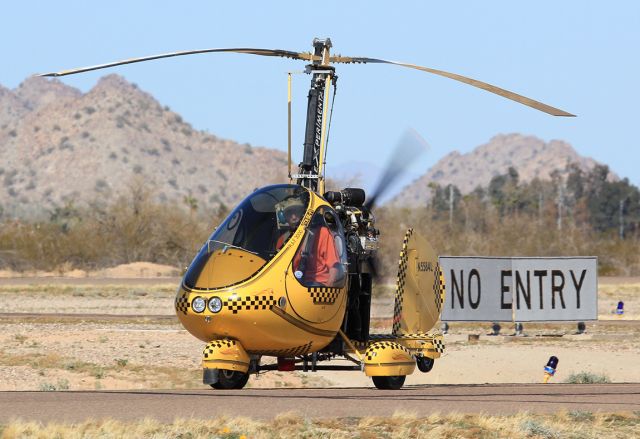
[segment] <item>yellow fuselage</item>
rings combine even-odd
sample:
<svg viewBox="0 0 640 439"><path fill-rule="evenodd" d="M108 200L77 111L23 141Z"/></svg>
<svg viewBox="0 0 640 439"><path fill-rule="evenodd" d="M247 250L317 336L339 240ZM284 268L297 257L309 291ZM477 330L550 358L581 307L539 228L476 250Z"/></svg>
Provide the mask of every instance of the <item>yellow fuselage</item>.
<svg viewBox="0 0 640 439"><path fill-rule="evenodd" d="M310 192L310 201L300 225L291 237L269 262L256 255L238 248L224 249L204 267L194 288L188 288L183 280L176 297L176 313L183 326L194 336L206 342L224 338L238 340L249 354L281 356L294 356L316 351L324 347L334 338L342 323L346 306L347 284L343 288L305 287L295 277L292 268L292 260L301 243L312 216L318 207L330 205L314 193ZM219 312L213 313L206 306L203 312L195 312L191 305L195 297L202 297L207 303L214 297L221 299L222 307Z"/></svg>

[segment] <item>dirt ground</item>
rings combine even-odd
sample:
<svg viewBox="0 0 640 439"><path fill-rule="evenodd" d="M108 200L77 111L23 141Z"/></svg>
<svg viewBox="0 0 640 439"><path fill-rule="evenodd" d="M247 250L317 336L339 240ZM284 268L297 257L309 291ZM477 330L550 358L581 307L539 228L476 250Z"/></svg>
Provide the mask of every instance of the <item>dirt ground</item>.
<svg viewBox="0 0 640 439"><path fill-rule="evenodd" d="M74 269L66 271L50 272L41 271L23 272L17 272L10 270L0 270L0 279L17 278L50 278L59 277L71 279L92 278L113 278L124 279L131 278L135 279L146 278L163 278L179 276L180 272L176 267L146 262L133 262L135 263L124 264L96 271L86 271L78 269Z"/></svg>
<svg viewBox="0 0 640 439"><path fill-rule="evenodd" d="M12 284L6 277L0 286L0 390L49 390L178 388L201 388L201 354L203 343L191 336L173 318L173 301L176 288L175 279L158 279L157 283L149 284L148 279L137 286L133 279L125 284L110 285L107 278L93 284ZM577 335L575 324L526 324L524 337L514 337L512 325L503 325L502 336L489 336L489 324L451 324L449 333L445 335L446 352L429 374L417 372L407 378L407 384L535 383L542 381L544 364L552 354L560 359L558 371L552 382L563 382L571 373L586 372L603 375L613 382L640 382L640 280L608 282L601 278L599 290L599 322L587 323L587 334ZM251 378L248 385L254 387L356 386L372 386L371 381L360 372L270 372ZM393 296L385 295L374 301L375 332L387 331L393 306ZM98 317L64 318L55 314L111 314L123 317L108 321ZM625 315L620 317L612 313L619 299L625 302ZM10 313L46 313L46 317L17 316ZM479 341L469 340L469 334L479 335ZM149 273L160 272L152 267Z"/></svg>

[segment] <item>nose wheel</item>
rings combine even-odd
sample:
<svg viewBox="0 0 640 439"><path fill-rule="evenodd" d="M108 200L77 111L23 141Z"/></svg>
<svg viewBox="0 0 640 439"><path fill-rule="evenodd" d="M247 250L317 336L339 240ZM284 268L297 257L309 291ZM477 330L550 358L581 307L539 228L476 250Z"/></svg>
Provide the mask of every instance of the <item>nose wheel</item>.
<svg viewBox="0 0 640 439"><path fill-rule="evenodd" d="M373 382L376 388L383 390L396 390L400 389L403 385L405 381L406 375L401 375L399 376L372 376Z"/></svg>
<svg viewBox="0 0 640 439"><path fill-rule="evenodd" d="M222 390L238 389L242 389L247 383L249 378L249 374L236 371L227 370L221 369L223 370L218 370L218 381L210 385L212 388Z"/></svg>

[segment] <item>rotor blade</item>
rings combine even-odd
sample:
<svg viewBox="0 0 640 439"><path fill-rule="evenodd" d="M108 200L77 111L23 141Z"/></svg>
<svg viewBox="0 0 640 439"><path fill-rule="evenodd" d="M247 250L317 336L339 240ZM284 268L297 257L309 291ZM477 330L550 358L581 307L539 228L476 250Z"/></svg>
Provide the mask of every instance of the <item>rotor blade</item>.
<svg viewBox="0 0 640 439"><path fill-rule="evenodd" d="M453 73L407 63L364 57L346 57L338 55L330 57L330 62L335 63L375 63L390 64L410 68L445 77L480 88L503 97L552 115L556 116L575 117L575 115L553 107L532 99L501 88L484 82Z"/></svg>
<svg viewBox="0 0 640 439"><path fill-rule="evenodd" d="M372 195L368 197L364 205L365 208L372 210L377 200L392 187L392 185L407 167L418 159L418 157L429 149L427 142L413 129L406 129L394 150L389 161L374 190Z"/></svg>
<svg viewBox="0 0 640 439"><path fill-rule="evenodd" d="M56 72L38 74L35 76L57 77L97 70L121 65L130 64L153 60L187 55L207 53L230 52L257 55L261 56L284 57L298 60L311 61L320 59L321 58L308 52L296 52L283 50L273 49L243 48L214 48L212 49L206 49L185 51L173 52L143 57L129 59L103 64Z"/></svg>

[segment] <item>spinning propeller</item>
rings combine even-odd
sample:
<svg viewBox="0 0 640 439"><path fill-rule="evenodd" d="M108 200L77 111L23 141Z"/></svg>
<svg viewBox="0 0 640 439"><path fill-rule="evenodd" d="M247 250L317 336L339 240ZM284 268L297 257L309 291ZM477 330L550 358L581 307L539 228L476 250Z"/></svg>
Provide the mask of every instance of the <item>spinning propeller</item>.
<svg viewBox="0 0 640 439"><path fill-rule="evenodd" d="M406 169L423 154L428 151L429 147L428 143L413 128L406 129L393 151L383 173L381 175L371 195L367 196L366 201L363 206L369 212L374 209L378 200L393 187L393 185ZM375 254L366 259L368 265L369 271L374 279L379 278L380 272L379 268L380 264L377 254Z"/></svg>
<svg viewBox="0 0 640 439"><path fill-rule="evenodd" d="M406 129L392 153L384 171L379 178L377 183L371 195L367 197L364 207L369 210L373 210L376 203L393 185L410 164L414 162L424 153L429 149L428 143L413 129Z"/></svg>

